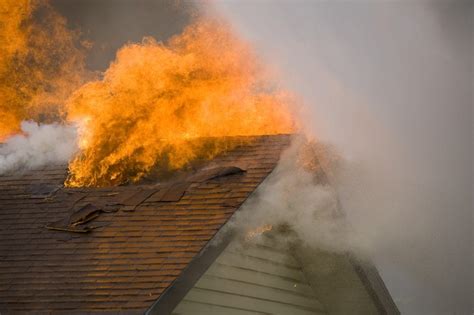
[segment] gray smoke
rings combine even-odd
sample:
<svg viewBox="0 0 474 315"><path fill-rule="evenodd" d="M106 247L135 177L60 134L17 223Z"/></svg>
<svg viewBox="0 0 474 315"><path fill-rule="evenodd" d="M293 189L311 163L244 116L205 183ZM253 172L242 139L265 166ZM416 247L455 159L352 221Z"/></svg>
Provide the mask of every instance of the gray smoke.
<svg viewBox="0 0 474 315"><path fill-rule="evenodd" d="M330 233L318 237L326 241L323 246L346 247L368 250L403 314L471 314L474 297L472 290L472 223L472 106L473 6L471 2L453 2L301 1L251 2L216 2L216 10L230 20L241 34L254 43L263 59L271 62L280 69L284 83L299 93L305 103L301 116L308 134L336 146L346 162L340 172L335 186L343 208L357 236L357 244L350 244ZM257 207L272 211L272 218L283 218L293 223L299 222L297 216L310 216L316 202L322 210L328 203L314 199L327 194L322 187L308 187L304 180L292 178L292 172L277 171L274 175L282 177L268 181ZM285 184L295 192L302 190L309 194L313 188L314 196L291 201L280 207ZM310 220L315 228L331 227L332 221ZM283 213L294 205L305 214ZM308 238L307 227L303 225L298 227Z"/></svg>
<svg viewBox="0 0 474 315"><path fill-rule="evenodd" d="M69 126L57 124L45 124L41 125L32 121L24 121L21 125L22 133L9 138L2 144L0 144L0 175L15 171L38 168L43 166L67 163L77 150L76 135L76 128L73 126Z"/></svg>
<svg viewBox="0 0 474 315"><path fill-rule="evenodd" d="M298 153L304 140L299 138L294 140L289 149L284 152L278 165L272 173L245 204L241 210L233 216L227 227L237 231L243 235L251 235L266 225L271 225L275 227L287 225L294 231L299 239L311 245L332 251L343 252L359 246L361 242L356 242L344 219L340 216L334 216L338 211L338 202L336 193L330 185L318 183L314 177L314 173L297 166Z"/></svg>

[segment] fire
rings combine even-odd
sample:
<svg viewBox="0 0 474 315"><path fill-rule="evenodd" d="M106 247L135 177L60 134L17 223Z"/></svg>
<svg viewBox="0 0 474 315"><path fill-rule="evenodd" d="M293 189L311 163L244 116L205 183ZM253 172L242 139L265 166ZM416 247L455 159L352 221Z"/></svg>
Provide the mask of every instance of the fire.
<svg viewBox="0 0 474 315"><path fill-rule="evenodd" d="M43 122L62 119L62 105L69 96L78 86L82 85L85 72L83 65L84 58L83 49L77 46L77 33L70 31L66 28L66 21L45 2L38 0L1 0L0 6L0 141L9 135L19 131L21 120L32 119Z"/></svg>
<svg viewBox="0 0 474 315"><path fill-rule="evenodd" d="M100 79L83 83L93 78L84 66L85 47L79 41L77 32L68 30L65 20L44 0L2 0L0 6L0 140L20 131L19 127L22 120L34 120L40 123L51 122L73 123L78 126L80 153L69 163L70 175L65 184L72 187L83 186L106 186L138 181L155 169L169 172L186 167L198 160L211 158L236 144L225 137L287 133L296 129L288 108L293 101L292 95L272 84L272 76L253 54L251 46L239 38L226 23L215 20L198 20L185 29L183 33L165 43L157 42L152 38L146 38L140 43L127 44L117 52L116 58Z"/></svg>
<svg viewBox="0 0 474 315"><path fill-rule="evenodd" d="M254 229L247 232L245 236L245 240L248 242L254 239L254 238L272 230L273 229L273 225L269 224L264 224Z"/></svg>
<svg viewBox="0 0 474 315"><path fill-rule="evenodd" d="M268 72L253 54L250 46L235 35L229 26L222 22L200 20L187 27L184 32L164 44L147 37L142 43L126 45L118 51L116 59L105 73L103 79L86 84L76 91L67 102L68 120L80 123L81 152L70 164L70 176L66 183L70 186L104 186L139 180L154 168L174 170L184 167L197 158L209 158L231 147L230 142L222 140L229 136L275 134L291 132L295 128L288 107L292 100L288 93L270 85L271 81Z"/></svg>

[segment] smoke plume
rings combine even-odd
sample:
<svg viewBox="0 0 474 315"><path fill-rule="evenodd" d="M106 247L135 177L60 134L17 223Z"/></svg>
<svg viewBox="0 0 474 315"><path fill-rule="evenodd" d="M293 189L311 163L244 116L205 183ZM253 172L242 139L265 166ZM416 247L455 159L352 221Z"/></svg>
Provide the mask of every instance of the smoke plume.
<svg viewBox="0 0 474 315"><path fill-rule="evenodd" d="M301 152L307 147L307 140L303 137L296 137L290 147L283 154L278 165L265 181L249 199L240 211L234 215L226 228L232 229L247 238L259 235L258 231L267 227L277 228L285 227L292 230L291 239L295 237L309 246L316 247L333 252L341 253L356 249L362 259L366 250L360 240L356 239L353 231L340 211L337 193L329 182L322 182L318 172L314 169L310 169L303 166L305 162L301 160Z"/></svg>
<svg viewBox="0 0 474 315"><path fill-rule="evenodd" d="M327 207L327 199L318 200L318 196L326 196L325 187L308 187L308 182L300 178L299 172L281 172L282 166L266 184L253 207L267 212L266 217L283 218L310 241L307 224L312 224L315 231L329 229L328 234L318 235L316 245L337 250L348 246L357 251L365 248L372 257L403 314L472 314L472 199L472 35L473 5L467 2L316 2L228 2L216 4L217 12L228 17L241 32L259 48L260 54L280 68L283 80L303 97L306 106L301 115L308 135L336 146L345 161L338 172L335 185L343 209L356 235L356 244L347 243L344 237L334 238L331 228L335 221L314 220L300 220L299 217L313 217L316 202L321 212ZM300 195L297 199L280 204L283 192L286 196Z"/></svg>
<svg viewBox="0 0 474 315"><path fill-rule="evenodd" d="M473 5L469 2L344 2L332 1L284 2L217 2L216 12L227 17L244 36L255 44L264 60L273 62L281 71L283 83L298 92L307 105L299 114L308 136L336 146L344 160L332 187L315 184L310 174L291 165L294 147L283 158L281 164L250 205L259 210L257 217L244 220L263 224L270 216L275 224L290 223L300 237L321 247L333 250L353 250L372 256L403 314L468 314L472 312L472 184L472 49ZM75 37L66 30L66 22L47 6L42 14L53 18L36 21L33 14L6 15L14 26L31 25L16 37L0 31L4 37L20 39L11 51L3 54L1 81L5 83L0 91L0 138L18 131L19 121L26 119L43 120L43 108L54 107L54 117L46 117L48 121L61 120L62 104L76 86L82 83L83 57L74 47ZM23 133L9 138L0 148L0 173L52 163L67 162L76 149L75 127L24 122L21 127ZM115 49L130 38L114 39L104 57L87 61L96 68L106 69ZM354 239L343 221L329 215L337 205L338 198L355 234ZM103 30L102 15L90 30ZM13 8L28 2L9 1ZM41 22L58 21L55 28ZM64 35L60 46L54 34ZM31 75L31 59L37 70ZM186 16L175 27L180 29ZM121 7L126 16L134 16ZM171 36L175 28L162 36Z"/></svg>
<svg viewBox="0 0 474 315"><path fill-rule="evenodd" d="M41 125L31 121L25 121L21 123L21 129L22 133L8 138L5 143L0 144L0 175L12 172L17 170L32 169L53 164L66 164L77 150L76 141L76 128L71 126L56 124Z"/></svg>

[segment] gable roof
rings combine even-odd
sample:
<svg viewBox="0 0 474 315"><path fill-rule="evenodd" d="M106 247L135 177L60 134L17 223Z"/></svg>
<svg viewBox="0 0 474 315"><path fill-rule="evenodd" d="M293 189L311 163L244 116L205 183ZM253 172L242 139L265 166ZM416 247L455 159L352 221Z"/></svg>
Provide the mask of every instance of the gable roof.
<svg viewBox="0 0 474 315"><path fill-rule="evenodd" d="M290 142L290 135L252 137L252 141L210 161L206 167L215 172L204 171L183 181L164 185L137 185L118 187L87 189L66 189L61 186L67 175L67 166L54 166L13 175L0 175L0 311L46 311L72 313L76 310L83 312L116 312L121 311L143 313L162 295L183 272L191 261L195 259L217 232L256 188L275 167L282 151ZM228 167L239 167L245 173L231 171Z"/></svg>

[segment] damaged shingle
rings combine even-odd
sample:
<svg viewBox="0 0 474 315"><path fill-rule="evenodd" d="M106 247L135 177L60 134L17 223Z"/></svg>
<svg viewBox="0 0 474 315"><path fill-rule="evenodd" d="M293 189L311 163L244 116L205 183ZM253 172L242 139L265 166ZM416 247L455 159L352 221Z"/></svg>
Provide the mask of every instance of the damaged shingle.
<svg viewBox="0 0 474 315"><path fill-rule="evenodd" d="M68 199L75 199L71 206L72 210L72 214L66 218L57 221L47 225L46 228L53 230L57 230L81 233L86 233L97 227L87 224L96 218L103 212L114 212L118 210L127 212L133 211L144 202L177 202L182 198L191 184L196 183L202 183L211 180L224 178L228 176L239 174L243 174L245 171L238 167L232 166L228 167L216 167L201 170L181 181L160 185L153 188L148 187L130 187L121 191L109 192L102 196L92 195L84 191L68 191L62 190L56 194L56 198L63 199L65 195L69 195ZM58 187L40 186L35 188L37 193L46 193L51 194L57 191ZM88 203L77 210L74 210L79 201L87 201Z"/></svg>
<svg viewBox="0 0 474 315"><path fill-rule="evenodd" d="M128 195L127 194L125 199L124 197L121 202L123 205L130 206L136 206L140 204L157 191L156 189L144 189L142 190L136 190L132 191L132 194Z"/></svg>
<svg viewBox="0 0 474 315"><path fill-rule="evenodd" d="M68 217L46 225L46 229L82 233L87 233L99 226L94 226L86 224L98 217L103 210L91 204L86 204L73 213Z"/></svg>
<svg viewBox="0 0 474 315"><path fill-rule="evenodd" d="M191 183L186 181L184 182L178 182L167 185L163 187L149 198L148 197L147 202L170 202L179 201L185 193Z"/></svg>
<svg viewBox="0 0 474 315"><path fill-rule="evenodd" d="M240 168L233 166L228 167L218 167L200 170L199 172L189 177L183 181L169 184L163 187L149 198L145 201L152 202L175 202L180 200L184 195L186 191L192 183L199 183L214 179L221 178L232 175L239 174L243 174L245 171Z"/></svg>
<svg viewBox="0 0 474 315"><path fill-rule="evenodd" d="M149 197L158 191L157 189L142 189L138 190L133 190L125 191L117 195L116 201L111 202L120 207L120 210L125 211L134 211L136 207L145 201Z"/></svg>
<svg viewBox="0 0 474 315"><path fill-rule="evenodd" d="M190 181L190 176L201 171L181 177L173 176L174 183L191 182L190 186L175 186L163 181L157 186L136 185L100 188L61 188L47 200L31 199L25 193L27 187L33 183L43 182L51 185L63 183L67 175L67 167L63 166L43 172L29 171L25 177L0 176L0 313L26 313L95 314L111 310L107 313L145 314L152 303L158 300L179 281L179 277L194 259L198 259L210 240L215 237L219 227L224 225L247 197L274 168L283 149L289 145L289 137L279 136L259 137L249 145L215 158L207 164L208 171L212 166L233 165L246 169L245 175L236 174L220 177L206 176L203 181ZM140 189L154 189L155 193L146 200L134 212L103 213L109 209L120 209L119 201L124 202ZM171 186L181 200L176 202L155 202L154 198L166 200L164 191L172 191ZM100 209L96 218L92 208L86 208L83 219L77 220L80 211L88 203ZM97 229L87 235L83 230L90 230L100 224L110 224L105 228ZM44 230L47 223L53 230L80 232L76 233Z"/></svg>
<svg viewBox="0 0 474 315"><path fill-rule="evenodd" d="M236 166L223 166L221 167L217 167L206 169L201 170L200 172L190 178L190 181L195 182L203 182L209 180L220 178L232 175L241 174L242 174L246 171Z"/></svg>

